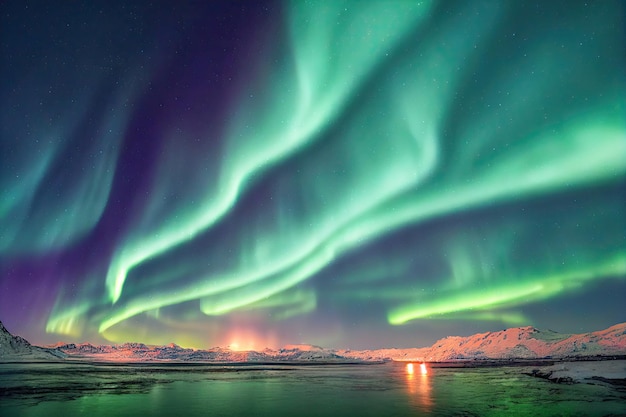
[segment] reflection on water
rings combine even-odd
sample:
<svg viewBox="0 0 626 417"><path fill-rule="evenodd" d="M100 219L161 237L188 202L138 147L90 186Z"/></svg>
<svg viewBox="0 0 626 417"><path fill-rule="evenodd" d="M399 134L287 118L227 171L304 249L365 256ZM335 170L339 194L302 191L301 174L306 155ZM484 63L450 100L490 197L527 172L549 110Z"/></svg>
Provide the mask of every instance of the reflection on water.
<svg viewBox="0 0 626 417"><path fill-rule="evenodd" d="M234 366L212 365L148 365L136 366L44 364L0 364L0 414L4 417L37 417L86 415L90 417L113 416L117 417L142 415L159 416L183 415L188 416L280 416L319 417L348 415L371 416L471 415L490 416L514 415L519 416L583 415L588 416L623 415L626 393L603 385L560 385L523 375L524 368L432 368L429 364L413 363L389 363L380 365Z"/></svg>
<svg viewBox="0 0 626 417"><path fill-rule="evenodd" d="M427 368L425 363L421 363L423 364L420 364L420 370L422 375L427 375L428 371L427 373Z"/></svg>
<svg viewBox="0 0 626 417"><path fill-rule="evenodd" d="M431 396L431 383L426 364L422 363L419 366L419 375L416 375L415 370L415 365L412 363L406 363L406 384L409 397L409 401L416 409L424 411L428 413L432 410L433 400Z"/></svg>

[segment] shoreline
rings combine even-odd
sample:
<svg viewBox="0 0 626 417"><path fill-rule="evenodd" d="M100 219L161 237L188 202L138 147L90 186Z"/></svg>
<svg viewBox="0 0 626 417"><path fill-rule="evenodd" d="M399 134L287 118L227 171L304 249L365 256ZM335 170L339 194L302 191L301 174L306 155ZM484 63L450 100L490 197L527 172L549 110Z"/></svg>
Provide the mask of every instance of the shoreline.
<svg viewBox="0 0 626 417"><path fill-rule="evenodd" d="M626 390L626 360L622 359L618 359L613 361L566 361L540 368L536 368L524 373L526 375L537 378L544 379L553 383L568 384L584 383L591 384L607 384L613 387Z"/></svg>

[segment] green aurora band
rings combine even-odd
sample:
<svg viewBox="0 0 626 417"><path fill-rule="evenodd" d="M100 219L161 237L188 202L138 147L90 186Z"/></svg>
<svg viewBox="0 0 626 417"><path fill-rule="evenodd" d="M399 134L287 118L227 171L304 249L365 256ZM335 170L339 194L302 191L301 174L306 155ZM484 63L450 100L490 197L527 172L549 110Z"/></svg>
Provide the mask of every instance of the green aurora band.
<svg viewBox="0 0 626 417"><path fill-rule="evenodd" d="M285 2L282 27L265 38L284 36L264 43L229 111L230 118L218 135L215 129L192 130L167 121L159 132L161 148L151 180L134 204L131 219L108 262L88 271L79 288L61 290L47 323L47 332L81 336L98 332L113 341L125 340L129 328L148 320L199 322L233 314L265 314L275 322L313 313L323 303L373 303L390 325L402 325L418 319L483 320L518 325L532 322L524 306L583 290L588 284L626 278L626 224L622 191L626 172L626 72L623 4L607 0L588 13L581 2L553 2L539 16L521 2L340 1L324 2ZM94 229L107 205L120 147L120 137L101 137L106 152L68 194L25 226L16 221L2 237L1 249L29 253L70 246ZM23 211L52 164L60 147L51 146L21 165L33 167L0 208L3 217ZM142 85L135 84L113 101L138 101ZM104 130L118 132L129 120L103 118ZM41 216L57 216L57 228L51 228ZM37 237L36 228L50 231Z"/></svg>

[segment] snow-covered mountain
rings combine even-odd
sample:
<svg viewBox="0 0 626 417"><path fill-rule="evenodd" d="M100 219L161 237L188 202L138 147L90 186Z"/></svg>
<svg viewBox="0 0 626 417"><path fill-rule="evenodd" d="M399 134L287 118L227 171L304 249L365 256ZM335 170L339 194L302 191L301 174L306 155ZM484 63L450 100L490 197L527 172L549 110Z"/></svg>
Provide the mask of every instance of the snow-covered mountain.
<svg viewBox="0 0 626 417"><path fill-rule="evenodd" d="M0 361L27 360L56 360L64 356L76 359L129 362L173 361L180 362L199 362L302 363L307 362L330 363L364 362L394 360L399 361L419 361L438 362L473 359L486 360L550 358L554 359L605 356L626 356L626 323L617 324L605 330L582 334L562 334L549 330L539 330L533 327L511 328L503 331L482 333L466 337L452 336L439 340L430 347L402 349L354 350L333 350L311 345L288 345L278 350L268 349L261 351L238 351L217 347L206 350L184 348L174 344L163 346L150 346L140 343L128 343L117 345L61 344L48 348L33 347L21 337L11 335L0 322Z"/></svg>
<svg viewBox="0 0 626 417"><path fill-rule="evenodd" d="M439 340L429 347L402 349L387 349L356 351L345 350L337 351L339 355L367 360L380 360L386 358L402 361L422 361L437 362L468 359L528 359L582 357L626 355L626 323L621 323L604 330L585 334L562 334L549 330L539 330L533 327L510 328L502 331L477 334L466 337L452 336Z"/></svg>
<svg viewBox="0 0 626 417"><path fill-rule="evenodd" d="M55 349L50 349L33 346L26 340L19 336L12 336L0 321L0 361L41 361L58 360L67 356L62 352Z"/></svg>
<svg viewBox="0 0 626 417"><path fill-rule="evenodd" d="M197 350L181 347L175 344L170 344L166 346L150 346L140 343L128 343L117 345L103 345L95 346L88 343L77 344L71 343L69 344L56 345L58 349L65 353L71 358L85 358L97 360L116 361L180 361L225 362L243 362L247 361L247 352L238 352L227 349L219 348L214 348L207 350Z"/></svg>
<svg viewBox="0 0 626 417"><path fill-rule="evenodd" d="M95 360L120 361L172 361L195 362L307 362L315 361L322 362L354 362L355 358L348 358L337 355L334 351L307 345L290 345L278 350L266 349L262 351L235 351L225 348L216 347L208 350L197 350L185 348L172 344L165 346L149 346L139 343L127 343L119 345L107 345L95 346L88 343L82 344L63 344L54 346L72 358L87 358Z"/></svg>
<svg viewBox="0 0 626 417"><path fill-rule="evenodd" d="M266 349L260 352L254 351L241 352L222 348L214 348L207 350L186 349L175 345L151 347L141 344L133 343L111 346L93 346L89 344L70 344L57 347L71 357L85 357L124 361L154 361L165 360L221 362L333 362L394 360L399 361L424 361L437 362L468 359L521 359L556 358L626 355L626 322L601 331L583 334L562 334L549 330L541 330L531 327L512 328L497 332L482 333L467 337L452 336L439 340L433 346L421 348L364 350L359 351L326 349L310 345L288 345L279 350Z"/></svg>

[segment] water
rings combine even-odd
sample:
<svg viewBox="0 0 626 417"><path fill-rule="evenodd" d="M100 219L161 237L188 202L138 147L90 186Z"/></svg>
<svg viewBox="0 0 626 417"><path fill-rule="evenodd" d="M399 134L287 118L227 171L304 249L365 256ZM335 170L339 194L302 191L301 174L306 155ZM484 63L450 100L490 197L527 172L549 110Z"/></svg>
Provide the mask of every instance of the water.
<svg viewBox="0 0 626 417"><path fill-rule="evenodd" d="M521 367L477 368L472 369L428 368L423 376L418 363L410 373L405 364L391 363L379 365L276 366L160 365L34 364L0 364L0 413L1 417L18 416L136 416L140 415L165 416L408 416L432 415L453 416L536 416L540 415L587 416L626 415L626 393L605 385L576 384L562 385L523 375Z"/></svg>

